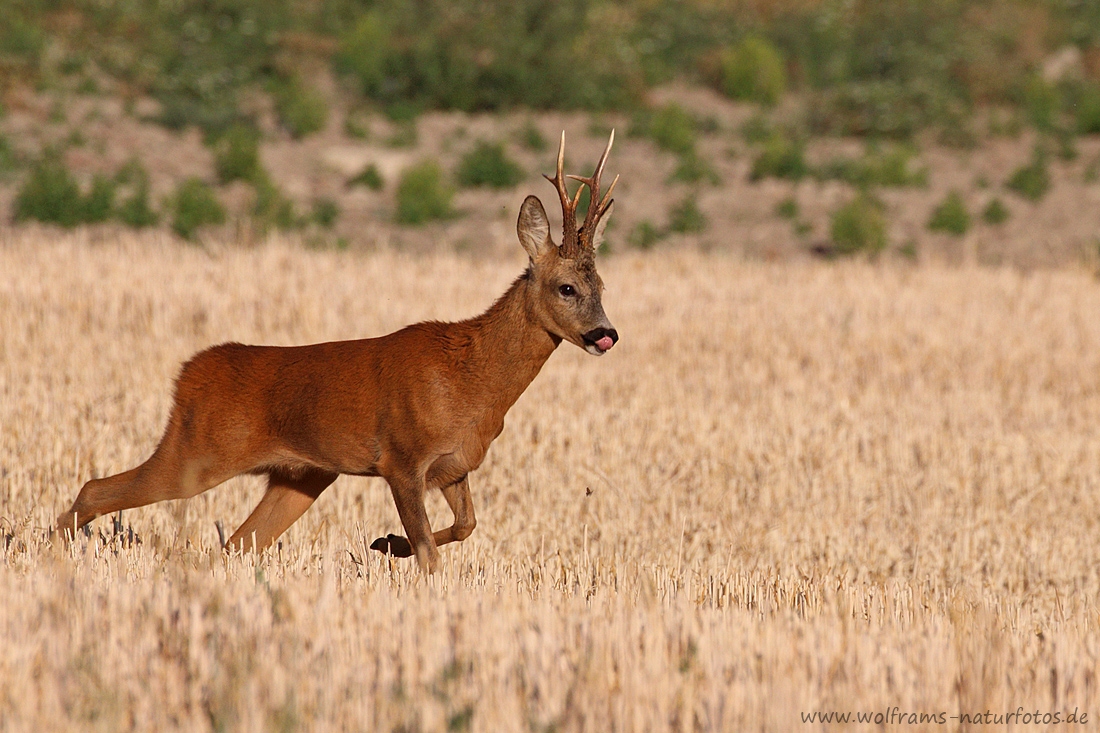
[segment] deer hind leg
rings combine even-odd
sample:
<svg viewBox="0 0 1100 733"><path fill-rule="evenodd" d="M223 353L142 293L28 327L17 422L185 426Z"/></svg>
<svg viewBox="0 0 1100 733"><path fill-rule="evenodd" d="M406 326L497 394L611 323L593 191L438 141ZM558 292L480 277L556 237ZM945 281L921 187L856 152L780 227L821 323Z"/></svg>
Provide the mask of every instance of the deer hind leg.
<svg viewBox="0 0 1100 733"><path fill-rule="evenodd" d="M464 476L461 480L443 488L442 492L454 516L455 520L452 526L433 533L433 540L437 547L453 542L462 541L468 537L476 526L476 521L469 486L468 476ZM392 534L373 542L370 548L399 557L407 557L413 555L412 547L406 538Z"/></svg>
<svg viewBox="0 0 1100 733"><path fill-rule="evenodd" d="M303 474L292 475L284 471L274 470L269 473L268 487L263 497L251 514L227 542L226 549L259 552L271 546L278 537L308 509L325 489L334 482L339 474L318 469L310 469Z"/></svg>
<svg viewBox="0 0 1100 733"><path fill-rule="evenodd" d="M121 510L139 507L165 500L191 498L238 474L248 470L249 466L232 466L213 455L193 455L181 445L178 433L170 428L164 439L150 458L138 467L106 478L91 480L84 484L70 509L61 514L56 523L56 530L69 536L99 516Z"/></svg>
<svg viewBox="0 0 1100 733"><path fill-rule="evenodd" d="M408 538L392 535L375 540L371 545L371 549L399 557L407 557L415 555L420 566L425 572L432 573L438 568L440 561L438 549L431 528L424 502L426 488L423 476L413 480L387 478L404 529Z"/></svg>

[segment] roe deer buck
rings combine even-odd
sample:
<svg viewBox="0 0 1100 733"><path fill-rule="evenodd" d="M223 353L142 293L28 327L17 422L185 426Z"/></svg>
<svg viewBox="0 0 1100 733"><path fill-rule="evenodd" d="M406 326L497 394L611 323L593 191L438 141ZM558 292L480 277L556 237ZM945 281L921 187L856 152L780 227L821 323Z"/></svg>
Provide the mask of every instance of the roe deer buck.
<svg viewBox="0 0 1100 733"><path fill-rule="evenodd" d="M242 473L268 474L268 486L257 507L227 542L228 548L257 551L271 545L340 474L383 477L389 484L407 538L391 535L374 541L371 548L405 558L414 554L421 568L431 573L440 565L438 545L466 539L476 526L467 475L480 466L491 442L501 433L505 415L563 339L599 356L619 340L601 305L602 284L593 259L613 204L611 197L618 176L600 199L600 178L614 139L613 132L591 178L568 176L582 183L570 201L563 174L565 135L563 131L553 182L563 210L563 242L555 246L545 210L537 196L525 198L517 222L518 237L529 257L529 267L493 305L480 316L457 323L423 322L377 338L291 347L249 346L229 342L200 352L182 366L166 431L152 456L140 466L112 477L87 481L72 506L57 520L57 530L69 535L100 515L165 500L190 498ZM425 492L440 488L455 517L452 527L432 533L424 504ZM590 189L590 205L579 229L575 212L584 185Z"/></svg>

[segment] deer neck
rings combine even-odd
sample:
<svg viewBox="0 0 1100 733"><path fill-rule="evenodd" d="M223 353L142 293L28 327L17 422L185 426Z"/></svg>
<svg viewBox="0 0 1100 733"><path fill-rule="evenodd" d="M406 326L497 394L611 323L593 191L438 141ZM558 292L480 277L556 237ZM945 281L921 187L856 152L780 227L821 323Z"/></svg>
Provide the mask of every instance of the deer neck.
<svg viewBox="0 0 1100 733"><path fill-rule="evenodd" d="M484 313L469 322L476 335L471 339L465 365L483 377L477 380L482 386L483 397L494 407L507 411L537 375L546 361L561 342L560 338L549 333L540 323L534 301L536 295L528 274L517 279L507 291Z"/></svg>

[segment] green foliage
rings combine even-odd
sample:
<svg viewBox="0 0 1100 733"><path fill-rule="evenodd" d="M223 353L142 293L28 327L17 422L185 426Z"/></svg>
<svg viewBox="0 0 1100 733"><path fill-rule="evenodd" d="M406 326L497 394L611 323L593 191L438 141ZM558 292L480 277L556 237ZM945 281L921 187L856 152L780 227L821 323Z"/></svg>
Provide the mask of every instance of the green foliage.
<svg viewBox="0 0 1100 733"><path fill-rule="evenodd" d="M792 196L783 200L776 205L775 213L782 218L794 220L798 215L799 211L797 200Z"/></svg>
<svg viewBox="0 0 1100 733"><path fill-rule="evenodd" d="M185 239L192 239L199 228L206 225L219 225L225 222L226 212L212 188L199 178L189 178L179 185L170 201L173 216L172 227L175 232Z"/></svg>
<svg viewBox="0 0 1100 733"><path fill-rule="evenodd" d="M460 185L467 187L487 186L494 188L512 188L524 179L524 173L520 166L507 156L502 144L483 141L477 141L474 147L463 156L458 166L457 179Z"/></svg>
<svg viewBox="0 0 1100 733"><path fill-rule="evenodd" d="M116 182L110 178L100 175L93 176L90 190L81 203L80 220L86 223L101 223L110 219L114 213L114 203L116 191Z"/></svg>
<svg viewBox="0 0 1100 733"><path fill-rule="evenodd" d="M862 188L877 186L894 187L923 186L927 184L927 170L922 168L914 169L912 163L916 155L916 150L907 145L894 145L883 148L877 145L871 145L860 159L838 158L826 163L814 172L815 176L822 180L834 179L841 180Z"/></svg>
<svg viewBox="0 0 1100 733"><path fill-rule="evenodd" d="M833 212L831 219L830 233L833 244L839 254L851 254L862 252L874 254L881 252L887 246L887 226L882 203L867 193L861 193L848 203Z"/></svg>
<svg viewBox="0 0 1100 733"><path fill-rule="evenodd" d="M215 168L220 182L227 183L235 180L254 181L260 175L259 144L259 133L254 128L241 124L235 124L214 141Z"/></svg>
<svg viewBox="0 0 1100 733"><path fill-rule="evenodd" d="M721 184L721 178L710 162L693 152L681 156L677 166L669 180L673 182L696 183L701 181L705 181L713 185Z"/></svg>
<svg viewBox="0 0 1100 733"><path fill-rule="evenodd" d="M328 107L323 97L313 89L306 85L300 77L295 75L285 80L280 80L271 85L277 113L282 124L294 138L301 138L323 129L328 119Z"/></svg>
<svg viewBox="0 0 1100 733"><path fill-rule="evenodd" d="M301 223L296 215L293 203L278 187L265 172L261 172L253 181L255 196L253 207L253 222L262 232L272 227L281 230L286 230L295 228Z"/></svg>
<svg viewBox="0 0 1100 733"><path fill-rule="evenodd" d="M696 128L695 121L690 114L677 104L673 103L668 103L654 112L648 124L648 136L663 150L680 155L688 155L693 153L696 140Z"/></svg>
<svg viewBox="0 0 1100 733"><path fill-rule="evenodd" d="M85 209L84 202L79 186L59 156L47 154L33 166L16 196L14 204L14 220L18 222L30 219L72 227L82 223Z"/></svg>
<svg viewBox="0 0 1100 733"><path fill-rule="evenodd" d="M779 101L787 86L785 63L779 50L766 39L756 36L750 36L722 52L720 61L721 89L731 98L773 105Z"/></svg>
<svg viewBox="0 0 1100 733"><path fill-rule="evenodd" d="M1031 123L1037 130L1045 132L1051 131L1056 127L1061 106L1061 96L1058 89L1037 74L1033 74L1028 79L1024 88L1024 107Z"/></svg>
<svg viewBox="0 0 1100 733"><path fill-rule="evenodd" d="M318 225L324 228L331 228L339 217L340 211L339 207L335 201L329 198L320 198L314 201L311 220Z"/></svg>
<svg viewBox="0 0 1100 733"><path fill-rule="evenodd" d="M669 220L669 231L679 233L698 233L706 230L707 222L705 215L699 210L696 199L696 194L690 192L670 211Z"/></svg>
<svg viewBox="0 0 1100 733"><path fill-rule="evenodd" d="M627 241L632 247L643 250L651 249L654 246L665 236L650 220L642 220L635 225L630 234Z"/></svg>
<svg viewBox="0 0 1100 733"><path fill-rule="evenodd" d="M1010 214L1009 210L1000 199L995 197L989 203L982 212L982 217L985 222L992 225L998 225L1005 222L1009 218Z"/></svg>
<svg viewBox="0 0 1100 733"><path fill-rule="evenodd" d="M346 182L348 187L360 186L364 186L378 192L384 188L384 181L378 168L374 163L370 163L358 174Z"/></svg>
<svg viewBox="0 0 1100 733"><path fill-rule="evenodd" d="M1029 163L1017 169L1007 181L1006 186L1011 190L1032 201L1038 201L1046 194L1051 184L1048 170L1046 154L1041 147L1037 146Z"/></svg>
<svg viewBox="0 0 1100 733"><path fill-rule="evenodd" d="M750 174L750 180L757 181L767 177L772 177L798 180L806 176L810 171L805 159L804 143L792 135L774 131L766 140L760 153L754 161Z"/></svg>
<svg viewBox="0 0 1100 733"><path fill-rule="evenodd" d="M0 174L10 171L15 169L17 164L17 156L14 149L5 135L0 134Z"/></svg>
<svg viewBox="0 0 1100 733"><path fill-rule="evenodd" d="M520 143L526 148L534 152L544 152L548 147L548 142L532 121L528 120L524 126L520 131L519 136Z"/></svg>
<svg viewBox="0 0 1100 733"><path fill-rule="evenodd" d="M938 231L960 236L966 233L970 225L970 217L960 192L952 190L946 197L934 210L928 222L928 228L932 231Z"/></svg>
<svg viewBox="0 0 1100 733"><path fill-rule="evenodd" d="M431 0L414 4L391 0L381 0L360 16L341 39L335 66L355 79L364 95L385 104L404 99L429 107L470 111L499 109L521 105L533 108L620 108L639 99L643 86L641 68L629 34L634 29L629 16L594 0L577 0L567 3L538 2L483 2L479 0ZM578 73L578 59L584 60L582 73Z"/></svg>
<svg viewBox="0 0 1100 733"><path fill-rule="evenodd" d="M403 173L398 185L396 219L397 223L418 225L429 221L449 218L454 215L451 202L454 192L444 181L442 169L435 160L427 159L406 169Z"/></svg>
<svg viewBox="0 0 1100 733"><path fill-rule="evenodd" d="M1093 84L1083 84L1077 90L1074 106L1076 129L1079 134L1100 134L1100 86Z"/></svg>

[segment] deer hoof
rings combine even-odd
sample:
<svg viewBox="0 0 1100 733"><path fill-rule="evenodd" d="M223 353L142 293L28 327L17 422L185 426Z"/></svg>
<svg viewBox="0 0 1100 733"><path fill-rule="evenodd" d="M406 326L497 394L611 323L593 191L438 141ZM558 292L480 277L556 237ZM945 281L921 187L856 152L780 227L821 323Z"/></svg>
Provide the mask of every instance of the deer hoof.
<svg viewBox="0 0 1100 733"><path fill-rule="evenodd" d="M370 546L370 549L396 557L404 558L412 556L413 552L410 544L405 537L390 534L385 537L376 539Z"/></svg>

